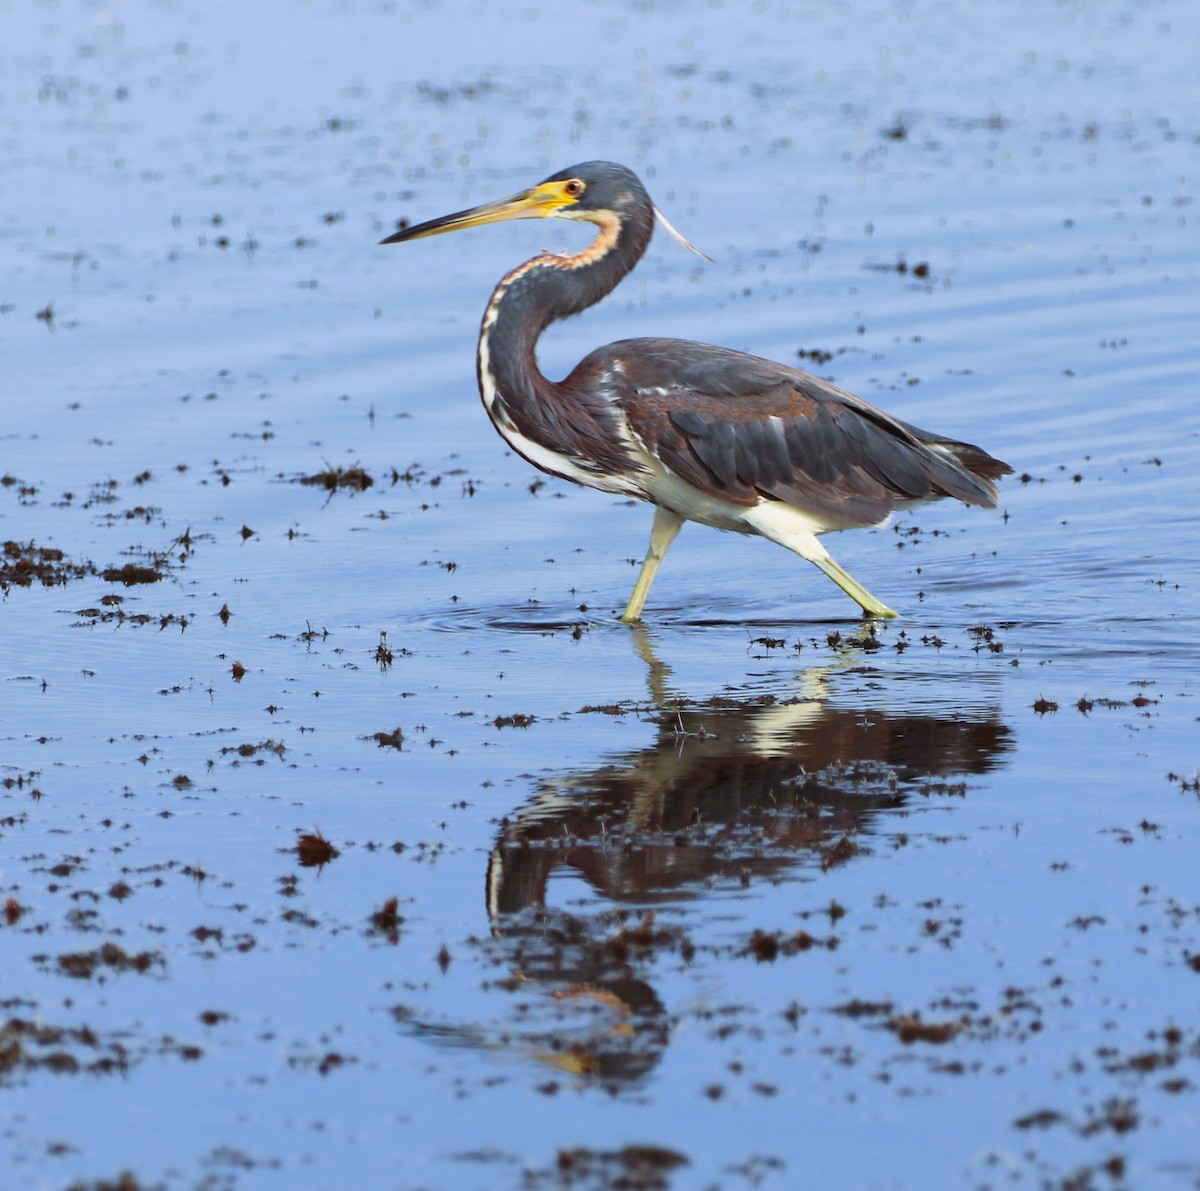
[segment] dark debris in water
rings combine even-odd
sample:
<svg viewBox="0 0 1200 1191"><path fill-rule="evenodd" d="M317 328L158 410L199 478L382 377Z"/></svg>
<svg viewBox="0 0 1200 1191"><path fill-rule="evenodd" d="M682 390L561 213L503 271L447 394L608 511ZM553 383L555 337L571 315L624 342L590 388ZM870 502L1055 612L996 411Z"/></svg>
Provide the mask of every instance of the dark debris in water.
<svg viewBox="0 0 1200 1191"><path fill-rule="evenodd" d="M905 259L901 258L893 263L871 263L865 266L870 270L880 272L894 272L902 276L910 274L923 281L928 281L932 273L928 262L922 261L910 266Z"/></svg>
<svg viewBox="0 0 1200 1191"><path fill-rule="evenodd" d="M257 743L245 742L235 746L222 746L219 754L224 758L229 758L234 765L253 760L255 764L260 765L267 763L265 754L269 754L282 761L287 750L283 742L272 739L268 739Z"/></svg>
<svg viewBox="0 0 1200 1191"><path fill-rule="evenodd" d="M164 578L164 573L158 567L141 565L131 563L118 567L109 567L101 572L101 578L108 582L119 583L129 586L159 582Z"/></svg>
<svg viewBox="0 0 1200 1191"><path fill-rule="evenodd" d="M106 1075L126 1072L132 1063L127 1043L119 1038L106 1038L87 1026L53 1026L39 1018L11 1016L0 1027L0 1088L10 1085L18 1075L41 1071L61 1075ZM11 1006L13 1002L5 1002L0 1005Z"/></svg>
<svg viewBox="0 0 1200 1191"><path fill-rule="evenodd" d="M298 482L303 485L320 487L331 493L340 490L362 492L374 485L374 478L359 465L355 464L349 467L328 467L323 471L299 477Z"/></svg>
<svg viewBox="0 0 1200 1191"><path fill-rule="evenodd" d="M19 542L9 540L0 549L0 592L6 593L13 587L28 587L36 583L46 587L61 586L71 581L96 574L93 563L70 561L63 550L56 547L38 545L35 541Z"/></svg>
<svg viewBox="0 0 1200 1191"><path fill-rule="evenodd" d="M581 1146L559 1150L553 1170L529 1172L526 1182L532 1191L542 1187L574 1191L604 1191L623 1187L629 1191L669 1191L676 1173L691 1164L686 1156L673 1149L654 1145L629 1145L614 1151L596 1150Z"/></svg>
<svg viewBox="0 0 1200 1191"><path fill-rule="evenodd" d="M374 740L381 749L391 748L399 751L403 750L404 735L399 726L390 731L377 731L368 738Z"/></svg>
<svg viewBox="0 0 1200 1191"><path fill-rule="evenodd" d="M301 834L295 848L299 864L303 867L312 867L321 868L342 854L317 828L313 832Z"/></svg>
<svg viewBox="0 0 1200 1191"><path fill-rule="evenodd" d="M130 953L114 942L107 942L92 951L64 953L58 956L55 965L61 973L75 978L89 980L94 976L102 977L107 973L133 972L142 974L165 967L165 960L161 953L148 951ZM51 961L48 956L34 957L35 961L47 967Z"/></svg>
<svg viewBox="0 0 1200 1191"><path fill-rule="evenodd" d="M500 715L494 718L493 725L497 728L516 727L525 728L536 722L536 717L530 714L522 713L517 713L510 715Z"/></svg>
<svg viewBox="0 0 1200 1191"><path fill-rule="evenodd" d="M370 916L370 933L380 935L386 938L388 942L394 945L399 942L401 928L404 922L404 918L399 912L399 899L394 896L385 901L383 905Z"/></svg>
<svg viewBox="0 0 1200 1191"><path fill-rule="evenodd" d="M110 594L101 598L98 607L83 608L76 611L81 624L112 624L134 626L155 625L161 631L176 625L182 631L187 628L191 618L186 615L171 613L156 613L128 611L124 606L124 596Z"/></svg>
<svg viewBox="0 0 1200 1191"><path fill-rule="evenodd" d="M165 1191L166 1184L156 1182L152 1183L143 1182L131 1172L123 1171L112 1179L104 1178L86 1181L73 1181L65 1191Z"/></svg>
<svg viewBox="0 0 1200 1191"><path fill-rule="evenodd" d="M751 935L744 952L759 962L775 962L778 958L793 956L807 951L815 947L835 950L839 942L834 935L820 940L802 929L786 935L778 931L765 931L757 928Z"/></svg>

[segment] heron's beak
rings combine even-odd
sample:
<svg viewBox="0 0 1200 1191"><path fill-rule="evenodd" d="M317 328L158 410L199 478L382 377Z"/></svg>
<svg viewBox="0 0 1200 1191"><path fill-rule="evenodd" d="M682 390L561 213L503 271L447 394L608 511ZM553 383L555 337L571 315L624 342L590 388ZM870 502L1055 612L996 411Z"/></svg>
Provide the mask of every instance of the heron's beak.
<svg viewBox="0 0 1200 1191"><path fill-rule="evenodd" d="M392 244L507 220L548 217L573 204L577 200L566 192L562 182L546 182L509 198L488 203L466 210L441 217L401 230L382 240L380 244Z"/></svg>

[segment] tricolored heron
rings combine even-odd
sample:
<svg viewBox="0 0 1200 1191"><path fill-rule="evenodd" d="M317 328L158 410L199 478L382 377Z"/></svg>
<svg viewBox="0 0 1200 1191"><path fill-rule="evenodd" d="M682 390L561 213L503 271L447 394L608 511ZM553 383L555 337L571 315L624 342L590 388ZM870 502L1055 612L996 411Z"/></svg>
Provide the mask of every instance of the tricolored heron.
<svg viewBox="0 0 1200 1191"><path fill-rule="evenodd" d="M656 508L647 555L621 620L637 622L659 565L685 520L768 538L813 563L874 618L897 616L835 563L817 537L831 531L882 525L894 510L945 496L985 508L997 505L996 479L1013 469L976 446L931 433L894 418L861 398L797 369L732 350L684 340L649 338L621 340L590 353L559 383L542 376L536 360L536 340L551 322L579 313L612 291L646 251L657 219L680 240L630 169L595 160L569 168L514 196L405 228L381 242L390 244L516 218L556 218L589 222L600 230L590 246L572 255L542 252L502 278L485 309L478 343L477 372L482 401L497 431L518 454L543 471L599 490L650 501Z"/></svg>

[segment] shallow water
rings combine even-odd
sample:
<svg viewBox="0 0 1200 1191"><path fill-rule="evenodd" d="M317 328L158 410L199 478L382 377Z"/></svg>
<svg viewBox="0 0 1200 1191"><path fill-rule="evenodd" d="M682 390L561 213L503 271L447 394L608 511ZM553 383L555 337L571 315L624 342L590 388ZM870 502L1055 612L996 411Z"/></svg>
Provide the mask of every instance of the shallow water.
<svg viewBox="0 0 1200 1191"><path fill-rule="evenodd" d="M1196 320L1200 259L1194 212L1200 121L1192 6L591 4L96 5L0 3L0 543L0 897L0 1154L6 1187L229 1187L1192 1187L1200 1185L1200 950L1198 690ZM542 365L555 375L596 344L635 333L683 335L802 364L920 424L980 443L1015 466L996 513L941 505L828 543L846 568L905 617L864 629L839 591L784 550L690 526L670 551L638 632L616 623L645 547L650 511L538 476L495 437L474 395L473 340L490 285L525 253L579 245L579 228L525 224L379 250L393 227L506 193L590 156L626 161L711 265L660 239L616 296L546 337ZM357 466L371 486L330 492L301 478Z"/></svg>

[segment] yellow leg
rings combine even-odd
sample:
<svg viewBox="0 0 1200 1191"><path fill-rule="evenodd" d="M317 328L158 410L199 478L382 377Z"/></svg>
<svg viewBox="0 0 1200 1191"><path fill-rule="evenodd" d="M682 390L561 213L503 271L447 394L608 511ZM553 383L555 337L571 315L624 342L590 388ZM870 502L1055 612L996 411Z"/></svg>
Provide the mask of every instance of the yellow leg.
<svg viewBox="0 0 1200 1191"><path fill-rule="evenodd" d="M899 614L876 598L858 583L827 554L824 558L809 558L813 563L848 595L860 605L866 615L879 618L897 618Z"/></svg>
<svg viewBox="0 0 1200 1191"><path fill-rule="evenodd" d="M780 501L766 500L744 512L743 516L747 525L762 536L787 548L816 566L863 609L864 615L880 618L896 618L899 614L877 599L857 582L831 558L816 536L817 531L810 517Z"/></svg>
<svg viewBox="0 0 1200 1191"><path fill-rule="evenodd" d="M685 519L671 510L656 506L648 550L632 594L621 618L623 622L632 624L640 620L643 607L658 569L670 545L677 535Z"/></svg>

